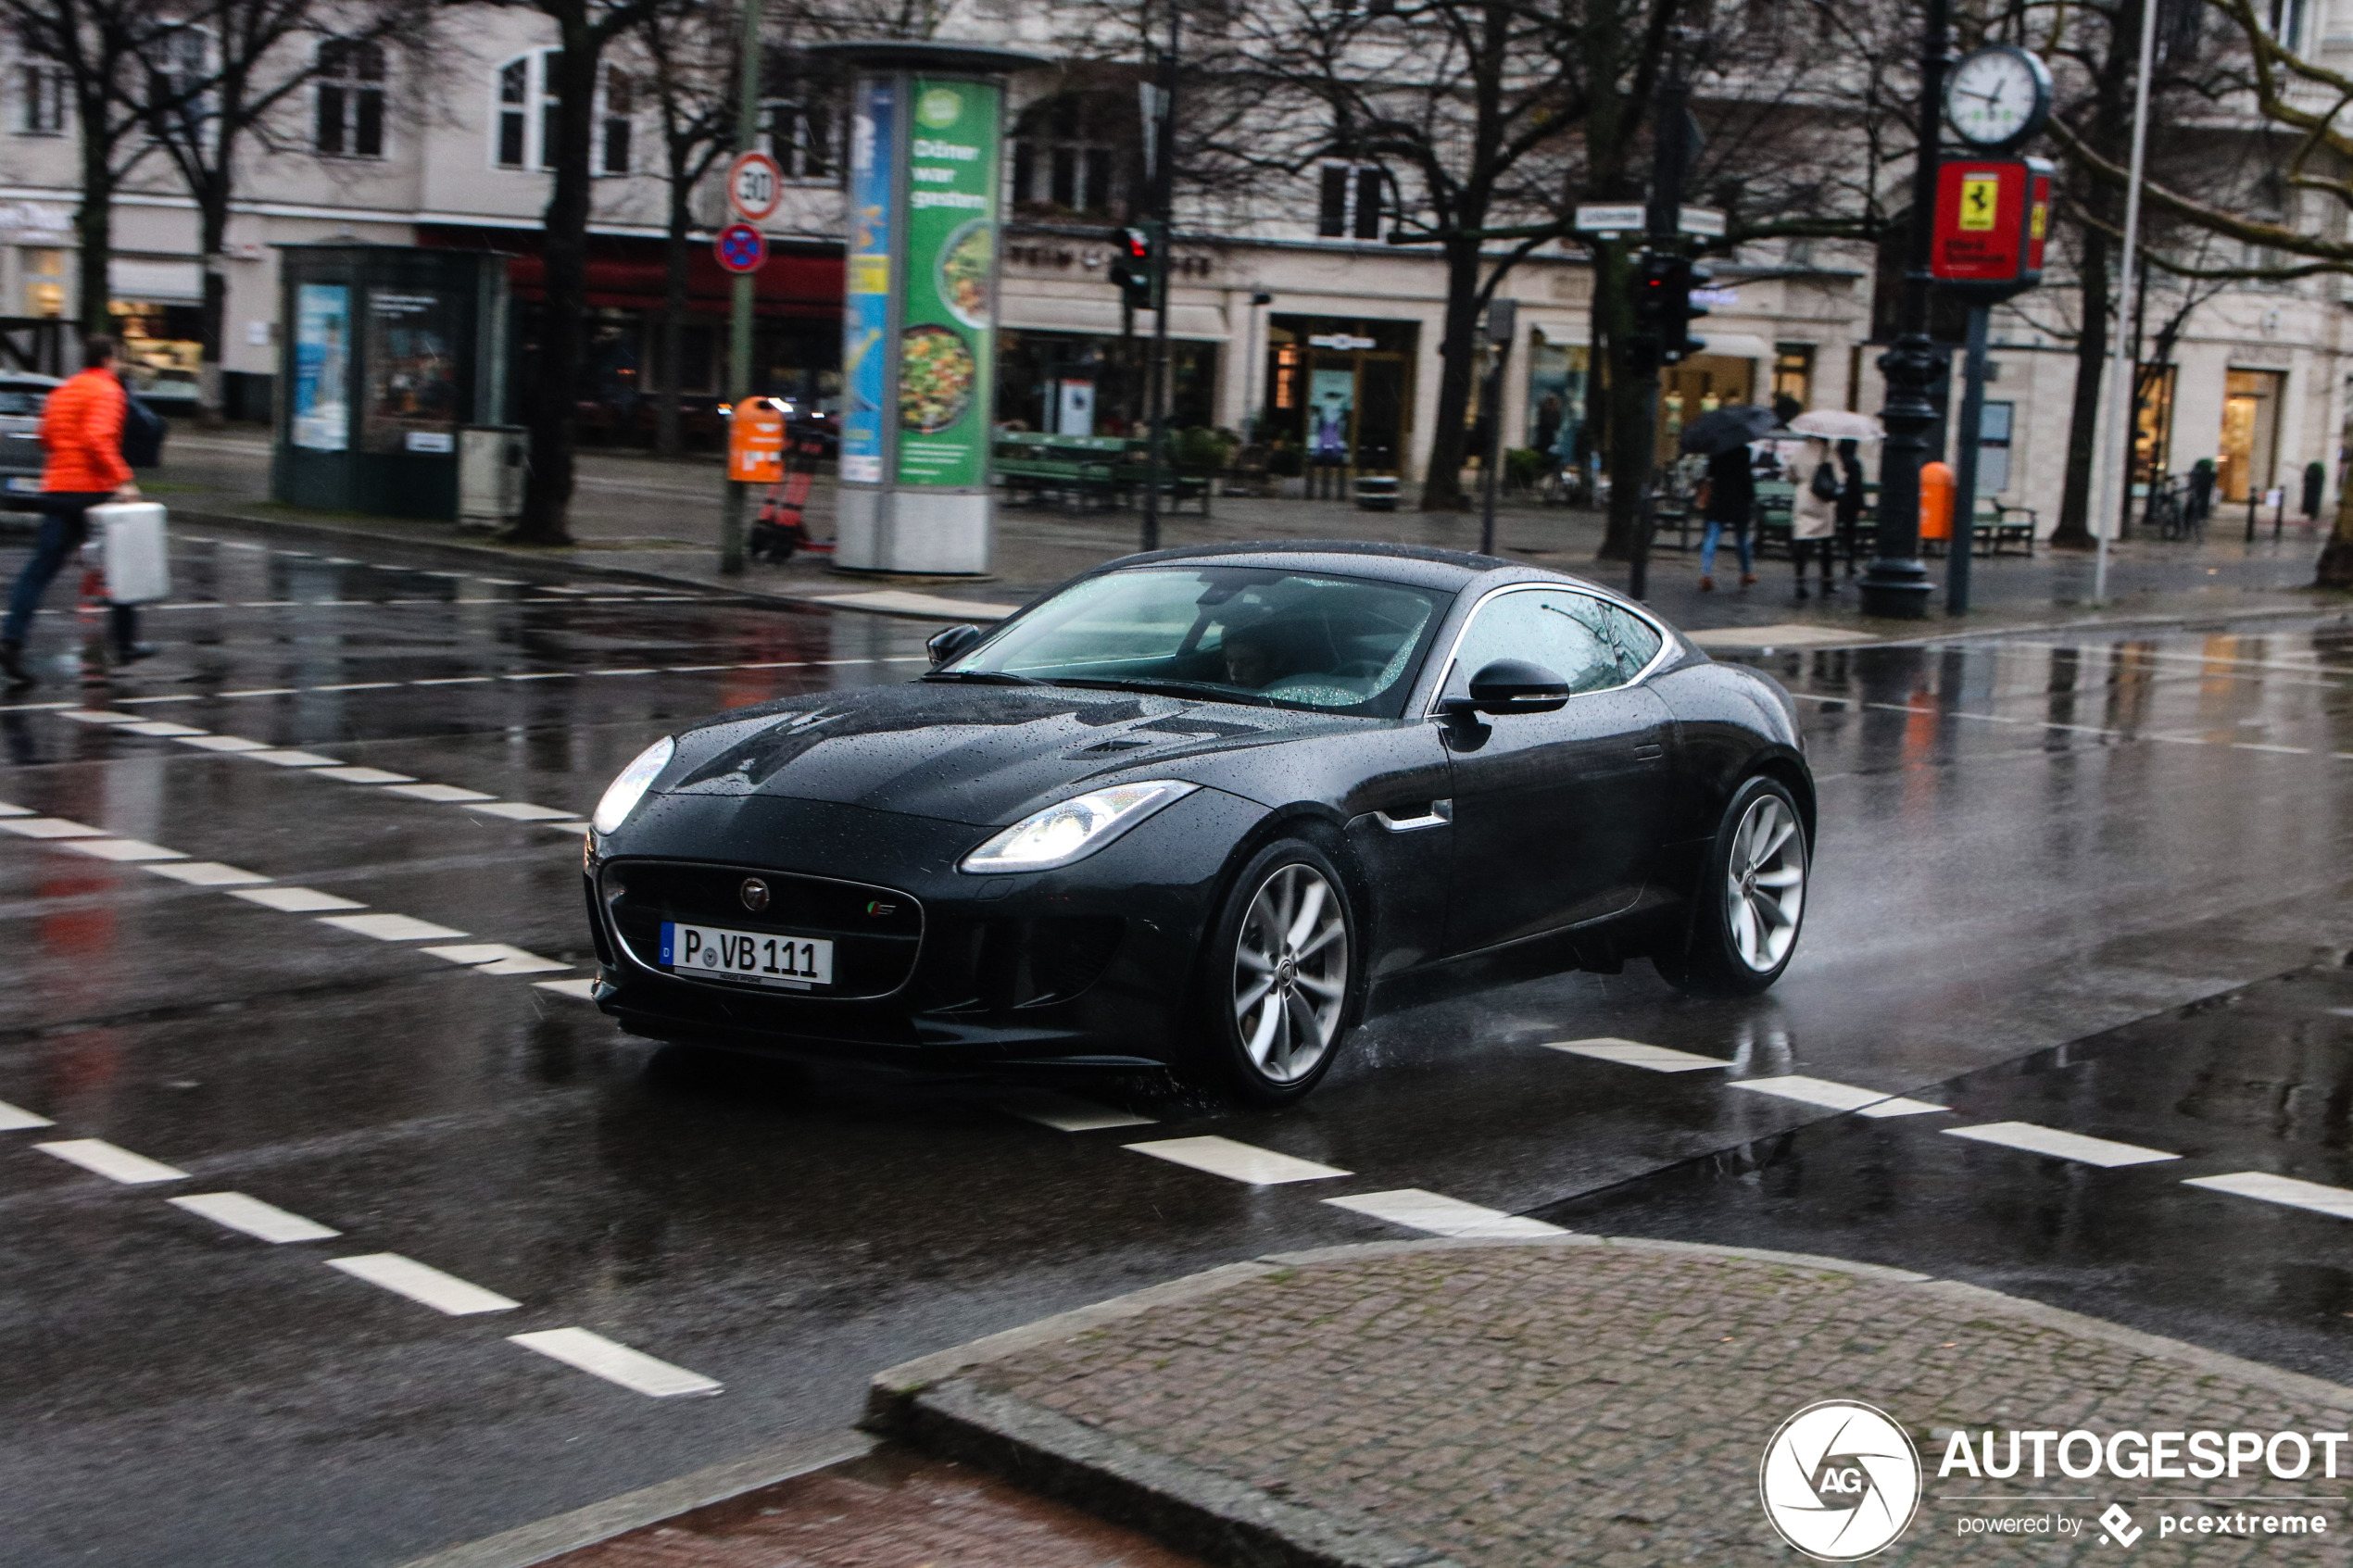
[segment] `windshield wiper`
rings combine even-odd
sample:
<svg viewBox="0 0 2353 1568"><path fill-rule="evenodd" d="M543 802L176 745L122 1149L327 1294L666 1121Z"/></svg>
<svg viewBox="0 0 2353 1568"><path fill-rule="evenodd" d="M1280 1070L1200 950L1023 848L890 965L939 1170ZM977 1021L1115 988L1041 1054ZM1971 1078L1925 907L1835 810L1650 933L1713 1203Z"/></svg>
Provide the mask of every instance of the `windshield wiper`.
<svg viewBox="0 0 2353 1568"><path fill-rule="evenodd" d="M1035 686L1048 684L1034 678L1005 671L931 671L918 677L921 681L951 682L1008 685Z"/></svg>
<svg viewBox="0 0 2353 1568"><path fill-rule="evenodd" d="M1113 690L1129 690L1183 697L1193 697L1253 706L1273 707L1271 699L1253 692L1218 685L1213 683L1166 679L1070 678L1051 683L1056 686Z"/></svg>

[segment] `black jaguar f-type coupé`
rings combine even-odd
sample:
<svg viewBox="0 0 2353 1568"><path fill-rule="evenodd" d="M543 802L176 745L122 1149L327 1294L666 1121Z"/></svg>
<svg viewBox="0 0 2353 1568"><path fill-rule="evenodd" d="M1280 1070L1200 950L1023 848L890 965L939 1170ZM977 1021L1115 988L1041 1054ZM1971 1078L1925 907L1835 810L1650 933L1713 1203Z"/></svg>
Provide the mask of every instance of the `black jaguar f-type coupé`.
<svg viewBox="0 0 2353 1568"><path fill-rule="evenodd" d="M1799 935L1816 802L1792 700L1768 676L1712 660L1641 606L1575 578L1484 556L1392 546L1286 543L1131 556L1082 576L987 632L957 626L931 639L932 670L911 683L805 695L710 717L652 745L616 779L596 812L585 863L602 1009L633 1033L679 1043L929 1067L1165 1066L1211 1073L1246 1099L1282 1104L1311 1090L1362 1019L1469 989L1646 957L1679 987L1717 994L1761 991L1783 972Z"/></svg>

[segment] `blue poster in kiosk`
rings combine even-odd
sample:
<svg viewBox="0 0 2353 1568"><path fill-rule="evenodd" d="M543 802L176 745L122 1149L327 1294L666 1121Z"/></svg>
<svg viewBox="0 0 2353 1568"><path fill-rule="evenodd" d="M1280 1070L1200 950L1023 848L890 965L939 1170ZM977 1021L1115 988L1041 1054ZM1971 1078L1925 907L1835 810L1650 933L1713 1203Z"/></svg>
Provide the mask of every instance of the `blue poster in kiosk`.
<svg viewBox="0 0 2353 1568"><path fill-rule="evenodd" d="M839 439L839 477L846 483L879 483L884 477L888 318L892 304L894 82L870 77L861 82L851 124L849 184L849 210L842 363L844 402Z"/></svg>

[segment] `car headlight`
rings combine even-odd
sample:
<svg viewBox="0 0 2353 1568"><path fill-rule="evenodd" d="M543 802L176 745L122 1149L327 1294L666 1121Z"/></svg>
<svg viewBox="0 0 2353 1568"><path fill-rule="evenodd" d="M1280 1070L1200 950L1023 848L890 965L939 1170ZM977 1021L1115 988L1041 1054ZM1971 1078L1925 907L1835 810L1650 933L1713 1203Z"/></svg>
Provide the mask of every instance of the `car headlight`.
<svg viewBox="0 0 2353 1568"><path fill-rule="evenodd" d="M1101 788L1040 810L997 834L964 858L960 868L967 872L990 873L1033 872L1065 865L1090 854L1155 810L1194 791L1199 785L1175 781L1154 781Z"/></svg>
<svg viewBox="0 0 2353 1568"><path fill-rule="evenodd" d="M673 739L665 736L644 750L616 777L602 797L591 819L593 828L600 834L610 834L619 828L671 759L675 750Z"/></svg>

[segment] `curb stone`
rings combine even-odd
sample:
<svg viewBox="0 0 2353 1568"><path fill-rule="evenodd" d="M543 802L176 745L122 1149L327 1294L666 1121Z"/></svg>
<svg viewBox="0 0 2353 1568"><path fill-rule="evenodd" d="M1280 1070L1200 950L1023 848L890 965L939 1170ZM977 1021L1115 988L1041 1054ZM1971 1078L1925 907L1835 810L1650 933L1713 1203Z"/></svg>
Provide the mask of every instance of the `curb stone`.
<svg viewBox="0 0 2353 1568"><path fill-rule="evenodd" d="M1816 1272L1831 1272L1924 1292L1969 1315L2004 1317L2107 1343L2135 1356L2170 1360L2204 1374L2261 1387L2295 1402L2342 1408L2353 1396L2346 1386L1967 1284L1885 1266L1821 1256L1721 1245L1572 1234L1539 1239L1447 1238L1357 1244L1263 1256L1085 1307L886 1370L874 1378L862 1427L944 1458L966 1461L1217 1562L1250 1568L1458 1568L1435 1551L1394 1539L1367 1524L1271 1497L1263 1488L1214 1473L1013 1396L987 1390L961 1374L983 1363L1032 1347L1079 1337L1164 1305L1194 1301L1299 1269L1419 1253L1508 1248L1604 1247L1631 1251L1711 1256Z"/></svg>

